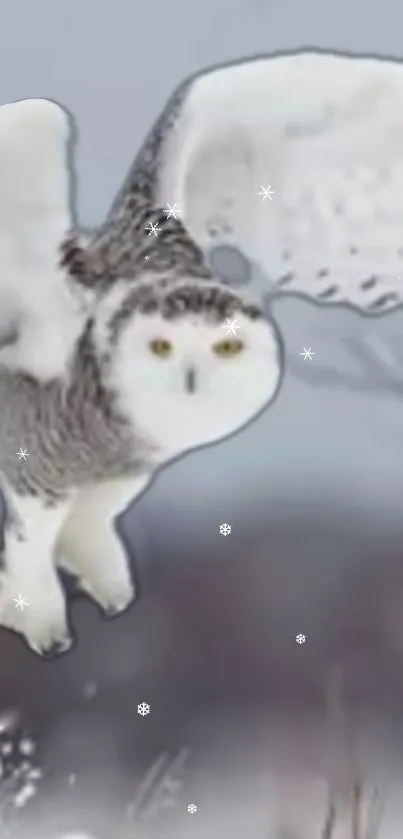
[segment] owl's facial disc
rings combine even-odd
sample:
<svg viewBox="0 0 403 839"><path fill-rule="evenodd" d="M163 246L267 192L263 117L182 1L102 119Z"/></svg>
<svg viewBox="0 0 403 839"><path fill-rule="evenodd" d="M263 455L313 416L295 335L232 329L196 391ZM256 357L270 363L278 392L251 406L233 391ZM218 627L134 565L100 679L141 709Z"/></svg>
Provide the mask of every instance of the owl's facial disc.
<svg viewBox="0 0 403 839"><path fill-rule="evenodd" d="M224 338L212 344L210 348L213 353L220 357L229 359L234 356L243 351L245 347L244 343L239 339L234 339ZM192 395L197 393L199 382L197 363L189 362L188 366L184 365L183 374L183 384L185 392ZM175 348L172 342L165 338L154 338L149 343L150 352L162 359L172 358Z"/></svg>
<svg viewBox="0 0 403 839"><path fill-rule="evenodd" d="M226 320L228 315L206 310L186 311L172 318L159 309L149 312L136 310L124 322L115 341L111 355L110 372L111 382L119 394L121 406L136 427L161 449L165 457L172 457L193 448L218 441L234 433L256 416L274 397L280 383L282 368L282 355L280 341L276 327L262 317L249 315L247 309L232 312L237 324L236 335L226 333Z"/></svg>

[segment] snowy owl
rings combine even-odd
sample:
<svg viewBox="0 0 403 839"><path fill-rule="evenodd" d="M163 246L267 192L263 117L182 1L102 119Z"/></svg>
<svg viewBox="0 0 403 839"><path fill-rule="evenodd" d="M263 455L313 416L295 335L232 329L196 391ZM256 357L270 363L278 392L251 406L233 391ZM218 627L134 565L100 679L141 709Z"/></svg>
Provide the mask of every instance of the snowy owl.
<svg viewBox="0 0 403 839"><path fill-rule="evenodd" d="M260 58L212 69L187 81L171 100L172 124L160 151L157 196L160 203L176 203L191 235L205 251L222 244L238 247L261 272L255 290L260 298L272 300L274 295L299 293L324 304L347 304L367 314L381 314L398 306L403 300L403 64L399 61L308 51ZM270 186L271 196L263 194Z"/></svg>
<svg viewBox="0 0 403 839"><path fill-rule="evenodd" d="M76 575L81 588L110 615L124 610L135 595L125 549L114 528L115 518L142 492L160 466L192 448L217 442L240 429L274 399L281 380L282 350L276 326L253 301L222 283L207 266L201 252L180 221L152 205L156 156L148 148L132 171L102 230L82 240L66 233L71 227L68 165L69 120L60 106L45 100L28 100L0 107L0 331L4 344L0 351L0 471L9 511L0 576L0 624L19 633L38 654L60 653L72 646L65 598L57 573L57 564ZM223 327L228 322L237 326L235 333Z"/></svg>

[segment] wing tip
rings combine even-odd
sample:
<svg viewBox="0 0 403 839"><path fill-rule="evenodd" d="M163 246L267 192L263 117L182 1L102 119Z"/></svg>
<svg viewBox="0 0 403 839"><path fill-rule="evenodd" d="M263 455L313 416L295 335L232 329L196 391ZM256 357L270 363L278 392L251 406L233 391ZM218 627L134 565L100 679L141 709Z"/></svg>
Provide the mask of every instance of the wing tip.
<svg viewBox="0 0 403 839"><path fill-rule="evenodd" d="M17 126L23 126L31 132L39 130L41 134L45 131L66 139L70 132L70 118L66 110L60 105L52 100L43 98L31 98L16 101L0 106L0 132L9 129L14 131Z"/></svg>

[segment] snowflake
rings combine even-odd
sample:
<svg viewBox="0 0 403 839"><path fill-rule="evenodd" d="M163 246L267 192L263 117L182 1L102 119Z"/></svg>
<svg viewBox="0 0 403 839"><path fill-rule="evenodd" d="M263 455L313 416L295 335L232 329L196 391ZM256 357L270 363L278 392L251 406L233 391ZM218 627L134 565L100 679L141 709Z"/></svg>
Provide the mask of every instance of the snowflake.
<svg viewBox="0 0 403 839"><path fill-rule="evenodd" d="M162 229L158 227L158 223L157 221L154 225L151 221L148 226L145 227L145 229L149 234L149 238L152 234L156 237L161 230Z"/></svg>
<svg viewBox="0 0 403 839"><path fill-rule="evenodd" d="M175 220L177 218L176 213L178 213L179 212L177 204L171 205L167 202L167 210L165 211L168 219L172 216Z"/></svg>
<svg viewBox="0 0 403 839"><path fill-rule="evenodd" d="M26 449L23 450L21 446L20 449L17 453L19 460L23 459L26 460L26 459L29 455L29 454Z"/></svg>
<svg viewBox="0 0 403 839"><path fill-rule="evenodd" d="M144 717L150 713L150 705L144 702L143 702L137 705L137 713Z"/></svg>
<svg viewBox="0 0 403 839"><path fill-rule="evenodd" d="M305 635L301 634L298 634L295 639L298 644L302 644L305 643L306 638Z"/></svg>
<svg viewBox="0 0 403 839"><path fill-rule="evenodd" d="M225 535L225 536L230 534L231 532L231 525L227 524L228 523L223 523L222 525L221 523L219 530L220 530L220 534Z"/></svg>
<svg viewBox="0 0 403 839"><path fill-rule="evenodd" d="M198 808L196 807L198 806L193 803L192 803L188 805L187 809L190 814L194 814L196 813Z"/></svg>
<svg viewBox="0 0 403 839"><path fill-rule="evenodd" d="M236 320L231 321L228 317L226 321L226 323L222 325L224 326L222 327L226 329L226 332L227 336L231 331L235 336L237 331L235 330L239 328L237 325Z"/></svg>
<svg viewBox="0 0 403 839"><path fill-rule="evenodd" d="M316 354L311 350L311 346L310 345L308 349L307 350L304 346L303 349L303 350L300 354L300 356L303 356L305 361L307 359L312 360L312 356Z"/></svg>
<svg viewBox="0 0 403 839"><path fill-rule="evenodd" d="M268 197L270 201L271 199L272 201L272 195L276 194L275 193L275 192L271 190L270 185L266 188L262 186L261 187L261 192L257 193L258 196L262 196L264 202Z"/></svg>
<svg viewBox="0 0 403 839"><path fill-rule="evenodd" d="M26 597L22 598L20 594L18 594L18 598L13 599L15 603L15 608L21 608L21 611L23 611L25 607L29 605L29 604Z"/></svg>

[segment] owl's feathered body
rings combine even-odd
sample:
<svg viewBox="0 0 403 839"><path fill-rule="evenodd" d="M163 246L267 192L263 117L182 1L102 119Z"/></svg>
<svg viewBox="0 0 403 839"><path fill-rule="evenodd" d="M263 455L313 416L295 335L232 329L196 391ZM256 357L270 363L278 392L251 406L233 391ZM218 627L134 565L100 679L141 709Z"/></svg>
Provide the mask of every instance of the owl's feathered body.
<svg viewBox="0 0 403 839"><path fill-rule="evenodd" d="M79 343L69 371L65 378L42 382L24 373L15 373L0 365L1 442L0 455L0 469L14 491L20 496L40 496L46 504L51 505L69 497L72 491L87 484L120 476L126 473L151 470L152 445L134 434L132 426L119 410L114 392L103 383L100 365L91 340L91 331L88 327ZM16 454L22 444L30 456L19 459Z"/></svg>
<svg viewBox="0 0 403 839"><path fill-rule="evenodd" d="M165 116L133 170L103 229L82 241L71 235L49 244L55 260L60 253L65 286L94 291L92 303L81 309L81 327L65 347L58 374L45 362L52 343L42 345L43 364L30 367L29 358L18 353L19 344L0 350L0 468L24 528L24 537L17 531L6 536L5 568L0 579L0 623L22 633L32 647L41 652L65 650L70 644L65 603L55 570L55 561L77 576L81 587L107 611L117 612L127 607L134 593L125 551L114 530L114 518L146 487L158 467L194 447L217 442L241 428L273 399L280 382L282 363L281 344L275 327L255 304L225 285L209 270L201 251L178 219L168 218L152 201ZM231 339L222 331L226 319L236 317L241 338ZM12 602L21 589L31 608L17 612ZM152 244L145 228L157 219L161 227ZM20 446L28 452L27 458L16 459ZM71 311L72 296L67 304L66 315ZM1 158L1 112L0 108L0 154Z"/></svg>
<svg viewBox="0 0 403 839"><path fill-rule="evenodd" d="M154 326L155 318L171 332L175 326L182 330L181 320L189 315L202 318L202 330L221 337L219 330L223 321L236 315L250 318L251 322L262 317L258 309L241 301L234 292L209 283L199 287L193 284L163 279L156 283L135 283L133 288L124 281L116 285L99 305L100 316L96 321L89 320L75 350L65 377L43 382L23 372L11 371L0 364L1 443L0 456L0 470L6 477L11 487L20 495L40 495L49 503L65 497L73 490L91 483L141 471L150 472L167 459L186 450L187 431L181 428L180 435L184 443L173 443L169 425L169 404L165 406L166 429L151 435L136 429L136 410L124 412L121 389L116 390L115 372L110 373L114 352L134 316L146 316L155 334L160 330ZM203 390L202 371L197 369L197 350L198 330L193 323L190 330L195 330L194 352L195 386L192 402L197 402L197 390ZM22 442L30 454L29 459L18 460L15 455ZM201 419L189 429L190 435L203 425ZM187 398L185 369L180 384ZM102 343L97 343L98 333L102 333ZM152 369L148 390L152 391ZM193 444L205 442L202 437ZM193 363L189 352L188 363Z"/></svg>

